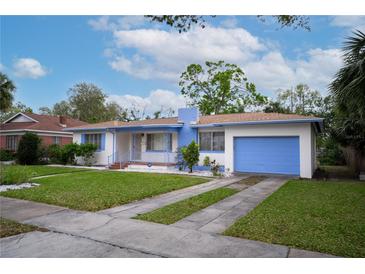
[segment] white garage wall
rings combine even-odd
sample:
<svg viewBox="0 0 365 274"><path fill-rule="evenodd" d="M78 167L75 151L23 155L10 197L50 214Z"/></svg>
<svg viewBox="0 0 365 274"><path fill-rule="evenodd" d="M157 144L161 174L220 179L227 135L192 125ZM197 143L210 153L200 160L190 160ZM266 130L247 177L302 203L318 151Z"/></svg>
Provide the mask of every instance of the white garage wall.
<svg viewBox="0 0 365 274"><path fill-rule="evenodd" d="M297 123L293 124L279 124L251 125L229 126L225 127L225 166L226 170L233 171L234 163L233 138L240 136L248 136L252 137L259 136L299 136L300 148L300 177L307 178L311 178L314 171L313 166L313 161L312 157L313 153L312 128L310 123Z"/></svg>
<svg viewBox="0 0 365 274"><path fill-rule="evenodd" d="M317 159L316 142L316 132L313 125L312 127L311 125L311 133L312 155L312 171L314 172L316 170L317 166Z"/></svg>

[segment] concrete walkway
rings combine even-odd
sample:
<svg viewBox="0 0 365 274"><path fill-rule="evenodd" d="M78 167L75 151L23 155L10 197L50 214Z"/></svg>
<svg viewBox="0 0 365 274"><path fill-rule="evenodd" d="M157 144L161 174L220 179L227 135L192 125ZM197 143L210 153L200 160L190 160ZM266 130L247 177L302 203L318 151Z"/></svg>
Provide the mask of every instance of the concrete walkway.
<svg viewBox="0 0 365 274"><path fill-rule="evenodd" d="M171 225L182 228L195 229L212 233L220 233L224 231L239 218L244 216L275 191L287 181L287 177L273 177L264 180L243 190L236 194L218 202L183 219Z"/></svg>
<svg viewBox="0 0 365 274"><path fill-rule="evenodd" d="M234 177L214 180L207 183L200 184L174 191L150 198L145 199L120 206L100 211L98 213L104 214L115 217L131 218L139 214L145 213L151 211L169 204L177 202L208 191L229 185L248 177L249 176L243 176L241 177Z"/></svg>

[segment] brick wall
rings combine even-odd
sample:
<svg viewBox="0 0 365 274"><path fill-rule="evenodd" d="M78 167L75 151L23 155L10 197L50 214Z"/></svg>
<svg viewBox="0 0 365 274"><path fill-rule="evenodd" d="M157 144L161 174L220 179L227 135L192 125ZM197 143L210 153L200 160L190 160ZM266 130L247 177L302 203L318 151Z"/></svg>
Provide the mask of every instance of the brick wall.
<svg viewBox="0 0 365 274"><path fill-rule="evenodd" d="M54 143L54 137L52 136L40 136L40 137L42 141L42 145L47 146L48 146ZM72 143L73 138L71 136L69 137L59 137L61 138L60 143L60 145L64 145L67 144ZM0 147L1 149L5 149L6 147L6 136L0 136ZM19 138L20 140L20 137Z"/></svg>
<svg viewBox="0 0 365 274"><path fill-rule="evenodd" d="M4 149L6 145L6 141L5 136L0 136L0 148Z"/></svg>

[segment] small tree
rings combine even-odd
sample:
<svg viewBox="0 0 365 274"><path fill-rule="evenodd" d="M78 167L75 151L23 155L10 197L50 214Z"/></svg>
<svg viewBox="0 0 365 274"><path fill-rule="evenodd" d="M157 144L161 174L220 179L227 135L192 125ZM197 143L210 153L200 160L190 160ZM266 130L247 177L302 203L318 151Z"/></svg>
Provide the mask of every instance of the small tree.
<svg viewBox="0 0 365 274"><path fill-rule="evenodd" d="M184 160L189 168L189 172L192 173L193 167L195 165L198 163L200 154L199 153L199 148L198 144L195 143L195 141L192 141L188 146L184 147L181 148L181 152Z"/></svg>
<svg viewBox="0 0 365 274"><path fill-rule="evenodd" d="M17 154L17 159L20 164L26 164L28 165L37 163L39 159L40 155L40 148L41 140L36 134L32 133L25 133L21 138L18 145Z"/></svg>

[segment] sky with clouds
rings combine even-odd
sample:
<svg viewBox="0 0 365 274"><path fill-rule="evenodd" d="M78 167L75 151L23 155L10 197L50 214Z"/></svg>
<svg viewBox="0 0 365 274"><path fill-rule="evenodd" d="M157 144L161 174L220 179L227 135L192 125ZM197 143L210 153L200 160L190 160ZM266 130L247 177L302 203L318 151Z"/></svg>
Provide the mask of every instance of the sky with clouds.
<svg viewBox="0 0 365 274"><path fill-rule="evenodd" d="M5 73L15 82L17 89L15 98L36 110L42 106L50 106L59 101L67 98L67 91L74 84L82 81L91 82L102 88L109 98L125 107L137 107L149 113L162 109L175 109L185 105L185 100L179 93L178 83L181 72L191 63L202 63L208 60L222 60L240 65L247 75L250 82L254 82L260 92L273 98L277 89L288 88L299 83L305 83L325 95L329 84L334 74L341 67L341 47L344 39L355 29L365 30L365 16L318 16L310 17L311 32L300 29L282 29L269 18L263 23L254 16L220 16L213 18L208 18L206 28L193 27L189 32L181 33L162 25L153 23L141 16L8 16L0 18L1 40L0 70Z"/></svg>

